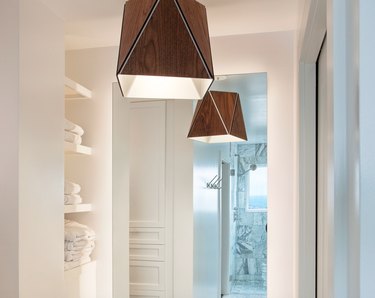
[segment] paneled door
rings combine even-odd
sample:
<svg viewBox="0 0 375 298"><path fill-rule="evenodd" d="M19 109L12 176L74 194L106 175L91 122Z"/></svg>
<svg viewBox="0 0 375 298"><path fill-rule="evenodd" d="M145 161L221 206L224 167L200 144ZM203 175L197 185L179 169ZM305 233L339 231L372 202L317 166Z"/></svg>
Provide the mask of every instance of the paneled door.
<svg viewBox="0 0 375 298"><path fill-rule="evenodd" d="M130 278L130 297L166 297L166 291L166 188L166 102L161 101L157 102L140 102L130 103L130 131L129 135L130 157L130 195L129 218Z"/></svg>

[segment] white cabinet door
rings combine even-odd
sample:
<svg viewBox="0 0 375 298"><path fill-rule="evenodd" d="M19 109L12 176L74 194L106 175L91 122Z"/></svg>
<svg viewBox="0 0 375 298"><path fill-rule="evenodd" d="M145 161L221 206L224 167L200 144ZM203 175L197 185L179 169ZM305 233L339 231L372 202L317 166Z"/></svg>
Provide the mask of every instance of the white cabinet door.
<svg viewBox="0 0 375 298"><path fill-rule="evenodd" d="M165 208L166 204L165 183L165 162L166 158L165 154L166 138L166 107L165 102L158 102L152 103L148 102L146 103L132 103L130 106L130 155L131 159L130 166L130 227L165 227Z"/></svg>
<svg viewBox="0 0 375 298"><path fill-rule="evenodd" d="M165 246L163 245L146 245L134 244L130 244L129 255L131 260L155 261L165 261Z"/></svg>
<svg viewBox="0 0 375 298"><path fill-rule="evenodd" d="M165 298L165 292L159 291L142 291L133 290L130 294L130 298Z"/></svg>
<svg viewBox="0 0 375 298"><path fill-rule="evenodd" d="M130 297L143 298L164 297L166 286L166 259L165 254L166 238L166 102L139 102L130 104L130 137L129 141L130 151L130 214L129 228L130 258Z"/></svg>
<svg viewBox="0 0 375 298"><path fill-rule="evenodd" d="M165 244L165 229L163 228L130 228L129 233L129 237L131 245L132 244Z"/></svg>
<svg viewBox="0 0 375 298"><path fill-rule="evenodd" d="M137 261L130 261L130 284L131 290L144 290L165 291L165 262Z"/></svg>

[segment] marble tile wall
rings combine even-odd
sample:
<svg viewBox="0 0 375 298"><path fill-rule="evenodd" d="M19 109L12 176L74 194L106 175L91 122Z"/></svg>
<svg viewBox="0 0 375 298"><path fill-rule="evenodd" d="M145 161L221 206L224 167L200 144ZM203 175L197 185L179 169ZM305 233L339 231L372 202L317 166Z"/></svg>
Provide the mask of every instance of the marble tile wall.
<svg viewBox="0 0 375 298"><path fill-rule="evenodd" d="M234 238L233 251L233 260L231 280L233 294L244 295L247 297L261 298L266 297L267 273L267 234L266 230L267 218L267 212L254 212L247 210L246 193L248 189L248 176L249 166L256 161L261 162L263 165L267 163L267 146L263 144L253 145L246 144L238 146L238 161L236 201L234 213L235 229L232 231L235 232ZM256 154L261 154L257 157L253 156Z"/></svg>

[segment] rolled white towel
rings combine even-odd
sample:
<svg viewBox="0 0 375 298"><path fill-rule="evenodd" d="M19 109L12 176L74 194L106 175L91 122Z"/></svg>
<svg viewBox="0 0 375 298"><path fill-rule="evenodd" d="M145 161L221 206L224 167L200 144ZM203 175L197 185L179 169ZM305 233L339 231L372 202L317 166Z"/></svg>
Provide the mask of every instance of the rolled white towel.
<svg viewBox="0 0 375 298"><path fill-rule="evenodd" d="M74 183L70 181L65 180L64 187L64 195L69 195L76 194L80 193L81 189L81 186L78 184ZM65 196L64 199L65 201Z"/></svg>
<svg viewBox="0 0 375 298"><path fill-rule="evenodd" d="M64 134L64 141L75 144L80 145L82 142L82 137L78 135L71 132L65 131Z"/></svg>
<svg viewBox="0 0 375 298"><path fill-rule="evenodd" d="M65 271L68 270L75 268L90 262L91 260L91 258L90 257L86 257L81 259L80 259L76 261L68 262L64 262L64 269Z"/></svg>
<svg viewBox="0 0 375 298"><path fill-rule="evenodd" d="M69 241L91 240L95 240L95 232L90 228L86 226L73 221L65 221L64 229L65 227L64 236L64 240Z"/></svg>
<svg viewBox="0 0 375 298"><path fill-rule="evenodd" d="M82 199L80 195L78 194L65 194L64 197L64 204L67 205L75 205L80 204L82 203Z"/></svg>
<svg viewBox="0 0 375 298"><path fill-rule="evenodd" d="M74 123L69 120L65 119L65 125L64 127L65 131L71 132L79 136L83 136L84 132L83 128L80 126Z"/></svg>

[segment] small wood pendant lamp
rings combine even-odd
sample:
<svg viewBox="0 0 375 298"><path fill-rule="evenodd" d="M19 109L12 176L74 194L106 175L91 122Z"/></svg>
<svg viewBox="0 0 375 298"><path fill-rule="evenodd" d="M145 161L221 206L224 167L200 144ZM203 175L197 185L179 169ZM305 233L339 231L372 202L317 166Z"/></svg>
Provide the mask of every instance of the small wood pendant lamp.
<svg viewBox="0 0 375 298"><path fill-rule="evenodd" d="M214 76L208 27L206 11L205 6L194 0L129 0L125 4L117 70L117 77L124 97L135 98L160 99L202 99L213 82Z"/></svg>
<svg viewBox="0 0 375 298"><path fill-rule="evenodd" d="M229 92L209 91L203 99L198 102L188 136L188 138L199 141L209 143L217 143L236 142L247 141L247 137L245 125L241 107L240 98L238 93Z"/></svg>

